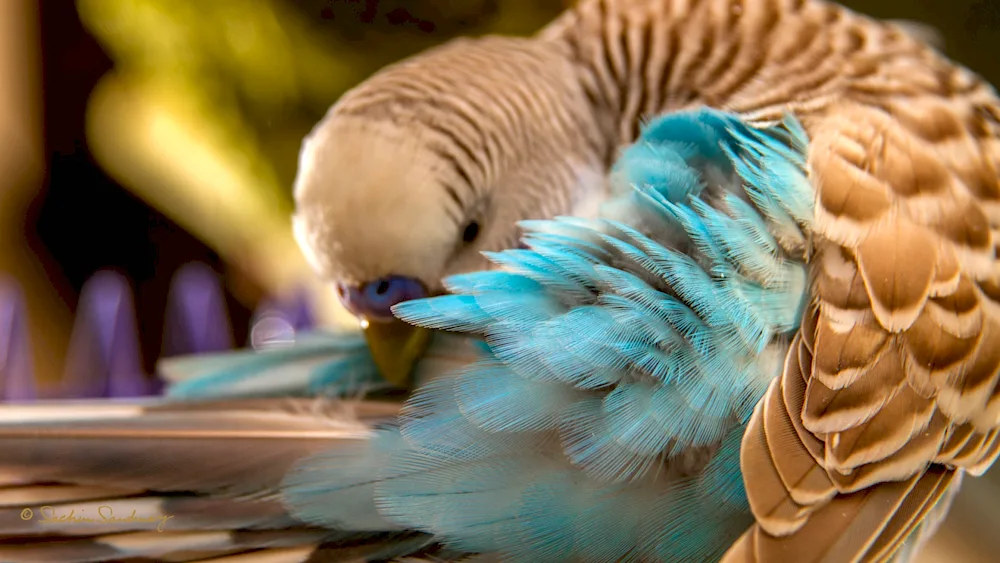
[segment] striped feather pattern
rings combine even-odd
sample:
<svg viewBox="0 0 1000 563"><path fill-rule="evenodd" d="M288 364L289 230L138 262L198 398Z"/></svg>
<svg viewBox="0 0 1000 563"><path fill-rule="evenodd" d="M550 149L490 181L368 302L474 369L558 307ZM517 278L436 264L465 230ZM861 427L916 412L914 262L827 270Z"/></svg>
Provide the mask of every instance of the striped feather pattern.
<svg viewBox="0 0 1000 563"><path fill-rule="evenodd" d="M949 62L900 25L863 16L830 2L802 0L583 0L539 33L538 38L563 51L576 65L579 80L592 107L601 118L602 136L626 144L635 138L643 120L663 112L704 105L742 114L749 120L777 121L789 110L802 120L811 134L812 119L820 119L845 98L876 103L890 97L921 93L935 95L989 90L989 86L966 69Z"/></svg>

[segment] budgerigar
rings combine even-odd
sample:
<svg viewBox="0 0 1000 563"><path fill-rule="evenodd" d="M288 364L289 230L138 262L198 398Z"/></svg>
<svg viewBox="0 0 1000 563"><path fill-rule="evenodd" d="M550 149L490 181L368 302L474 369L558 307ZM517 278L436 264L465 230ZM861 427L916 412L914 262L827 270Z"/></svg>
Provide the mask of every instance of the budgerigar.
<svg viewBox="0 0 1000 563"><path fill-rule="evenodd" d="M392 383L405 384L407 369L426 343L426 333L393 322L389 307L400 300L440 292L443 277L488 266L480 252L501 250L518 243L517 221L562 215L591 216L608 193L606 172L621 145L634 139L643 117L704 105L739 113L750 119L767 121L793 110L820 145L853 139L865 146L880 129L874 119L889 120L897 135L922 138L927 159L945 142L926 132L955 126L962 136L975 136L976 120L992 123L979 108L994 107L993 90L970 72L951 63L906 33L915 27L876 22L828 3L779 1L586 0L530 38L492 37L457 40L384 69L342 97L303 143L295 189L295 234L316 270L339 289L349 309L365 320L368 342L383 373ZM946 170L980 170L984 150L979 143L947 150ZM861 121L875 128L869 133L844 129Z"/></svg>
<svg viewBox="0 0 1000 563"><path fill-rule="evenodd" d="M279 528L298 519L338 532L326 554L392 545L376 557L410 554L454 560L473 552L515 561L618 560L705 561L725 555L727 561L886 561L926 536L964 472L982 473L997 456L997 267L993 240L998 222L997 101L992 87L896 28L818 1L584 1L534 37L462 40L388 68L340 100L304 146L297 186L296 233L313 265L341 289L348 307L365 320L376 363L394 380L402 381L422 348L390 311L422 327L482 333L488 343L479 363L420 387L395 425L390 407L380 412L389 425L371 432L372 420L268 413L275 403L213 404L199 410L199 428L177 430L194 405L118 408L118 420L89 426L167 428L189 469L170 476L147 460L157 447L155 434L89 449L84 458L118 459L114 474L128 490L230 492L241 479L239 492L279 492L284 508L241 526ZM39 425L8 424L13 455L1 473L93 484L97 463L74 467L55 458L81 445L47 414ZM191 455L230 433L241 436L261 475L241 467L232 450ZM620 147L638 135L641 118L660 114L609 175ZM514 246L523 228L528 248L481 257L480 251ZM61 437L24 445L45 426ZM288 448L269 457L266 442L288 438ZM292 542L288 535L257 535L258 544ZM520 222L564 213L577 217L553 222ZM442 278L454 295L410 302L443 291ZM488 266L487 259L503 267L498 271L464 274ZM156 503L160 511L191 496ZM133 450L146 452L139 462L126 461ZM408 353L386 357L404 341ZM92 432L71 412L80 433Z"/></svg>

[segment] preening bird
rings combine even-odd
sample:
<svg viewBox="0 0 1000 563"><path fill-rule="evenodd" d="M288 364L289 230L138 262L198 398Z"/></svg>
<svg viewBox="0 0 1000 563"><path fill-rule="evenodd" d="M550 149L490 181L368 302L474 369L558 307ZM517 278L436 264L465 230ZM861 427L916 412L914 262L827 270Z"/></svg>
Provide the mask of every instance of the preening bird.
<svg viewBox="0 0 1000 563"><path fill-rule="evenodd" d="M214 526L240 533L178 536L158 552L212 550L258 547L303 546L295 557L384 559L546 561L887 561L905 558L933 531L963 475L985 472L999 454L1000 274L996 259L1000 106L993 87L893 24L879 22L828 3L802 0L585 0L533 37L462 39L387 68L343 97L304 143L296 187L295 233L315 269L340 289L346 305L363 320L372 363L397 385L422 365L428 329L483 337L464 367L421 383L402 409L353 401L342 403L380 416L289 414L279 401L104 407L66 414L75 429L47 412L7 410L0 474L94 486L110 465L129 493L171 492L156 510L215 502ZM150 542L100 537L117 555L151 556ZM259 501L273 511L252 523L222 516L251 512ZM191 533L206 528L192 516Z"/></svg>
<svg viewBox="0 0 1000 563"><path fill-rule="evenodd" d="M978 107L993 107L993 90L969 71L949 62L914 37L931 35L913 24L881 23L828 3L775 0L728 1L594 0L582 2L531 38L489 37L456 40L384 69L342 97L303 142L295 188L295 235L316 270L339 290L347 307L365 321L367 340L386 378L400 385L427 342L427 333L397 323L388 309L401 300L440 293L444 276L489 266L482 253L516 246L519 236L517 221L566 215L590 217L608 193L607 171L623 145L635 139L642 118L703 105L734 112L754 120L771 121L790 109L819 140L855 136L862 145L881 133L877 124L871 133L844 131L847 124L887 117L899 135L925 138L927 129L947 128L972 136ZM942 148L945 169L978 170L979 147L931 137L925 157Z"/></svg>

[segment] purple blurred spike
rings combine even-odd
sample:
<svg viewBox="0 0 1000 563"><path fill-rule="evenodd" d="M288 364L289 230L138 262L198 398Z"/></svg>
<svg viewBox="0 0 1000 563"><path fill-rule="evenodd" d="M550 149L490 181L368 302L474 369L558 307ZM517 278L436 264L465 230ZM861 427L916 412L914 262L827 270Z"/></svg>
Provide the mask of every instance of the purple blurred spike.
<svg viewBox="0 0 1000 563"><path fill-rule="evenodd" d="M179 269L173 279L168 297L162 354L166 356L221 351L233 348L233 339L231 325L226 308L221 280L211 268L201 263L190 263Z"/></svg>
<svg viewBox="0 0 1000 563"><path fill-rule="evenodd" d="M84 284L70 341L63 384L64 398L125 397L143 396L149 393L149 385L142 369L132 293L127 280L119 274L107 270L95 274Z"/></svg>
<svg viewBox="0 0 1000 563"><path fill-rule="evenodd" d="M0 279L0 398L4 401L30 401L38 398L35 384L24 297L16 281L3 275Z"/></svg>

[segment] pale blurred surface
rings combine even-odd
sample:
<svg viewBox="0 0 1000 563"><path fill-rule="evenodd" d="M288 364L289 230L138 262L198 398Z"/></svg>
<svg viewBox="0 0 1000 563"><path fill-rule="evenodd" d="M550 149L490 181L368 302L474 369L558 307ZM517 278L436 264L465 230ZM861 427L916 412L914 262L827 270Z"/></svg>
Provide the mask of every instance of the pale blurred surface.
<svg viewBox="0 0 1000 563"><path fill-rule="evenodd" d="M381 66L460 34L495 32L525 34L540 28L566 4L559 0L382 1L284 0L81 0L76 4L80 20L110 62L85 101L85 135L55 149L44 141L53 123L43 123L43 93L38 4L32 0L1 0L0 5L0 251L0 273L12 274L25 290L36 373L48 383L60 377L79 290L78 276L60 257L87 249L54 250L36 242L24 223L33 199L57 198L55 152L92 161L118 185L171 222L169 229L184 231L220 257L227 291L240 306L253 309L264 296L278 296L306 287L323 322L347 322L327 288L311 274L292 241L289 223L291 187L300 140L339 95ZM1000 48L1000 11L997 2L928 0L918 3L890 0L858 1L847 4L877 16L931 21L945 35L946 51L996 83L1000 76L995 54ZM920 563L1000 561L1000 468L983 480L968 480L941 532L919 558ZM143 332L158 321L163 300L149 292L136 309ZM51 18L76 18L69 1L46 5L51 34L63 33ZM75 201L87 201L90 186L81 179ZM149 245L165 255L171 251L149 234ZM69 232L57 236L69 240L82 234ZM106 221L115 214L109 210L96 221Z"/></svg>

